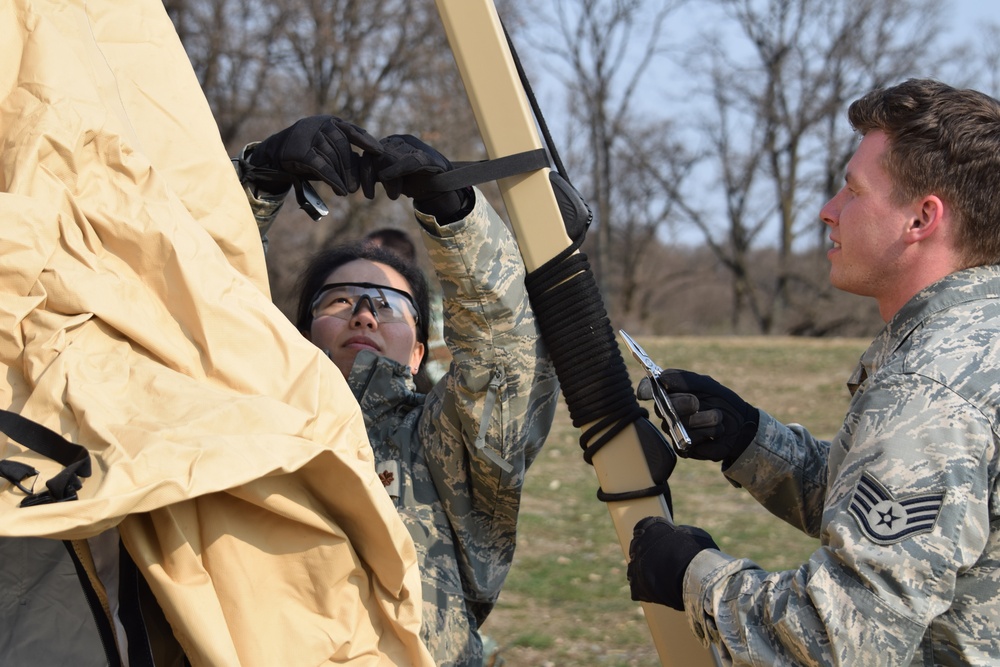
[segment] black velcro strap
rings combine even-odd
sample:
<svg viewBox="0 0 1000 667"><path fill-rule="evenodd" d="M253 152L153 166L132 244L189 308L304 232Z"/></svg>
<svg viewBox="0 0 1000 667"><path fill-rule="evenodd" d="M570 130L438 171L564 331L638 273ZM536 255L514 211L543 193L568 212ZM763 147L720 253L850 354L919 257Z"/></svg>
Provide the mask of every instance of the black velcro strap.
<svg viewBox="0 0 1000 667"><path fill-rule="evenodd" d="M545 148L533 150L482 161L453 163L454 169L427 178L422 188L427 192L450 192L470 186L500 179L548 167L550 163Z"/></svg>
<svg viewBox="0 0 1000 667"><path fill-rule="evenodd" d="M77 498L76 491L83 487L80 477L89 477L91 473L91 463L89 450L80 445L70 442L57 433L16 413L0 408L0 430L16 442L63 465L64 469L46 482L47 491L28 495L21 503L21 507L73 500Z"/></svg>
<svg viewBox="0 0 1000 667"><path fill-rule="evenodd" d="M37 475L39 471L30 465L8 459L0 460L0 476L13 484L24 493L28 495L32 493L31 489L25 487L21 482L29 477Z"/></svg>

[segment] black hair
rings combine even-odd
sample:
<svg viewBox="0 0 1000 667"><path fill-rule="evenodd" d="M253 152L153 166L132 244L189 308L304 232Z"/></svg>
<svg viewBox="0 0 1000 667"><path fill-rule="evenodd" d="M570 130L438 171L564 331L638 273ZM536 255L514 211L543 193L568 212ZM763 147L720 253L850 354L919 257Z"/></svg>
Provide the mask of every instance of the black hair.
<svg viewBox="0 0 1000 667"><path fill-rule="evenodd" d="M417 340L428 350L430 310L428 285L423 273L414 263L407 260L399 254L388 249L363 240L340 245L320 251L310 258L296 285L298 300L294 325L304 334L310 330L313 321L312 310L313 299L331 272L348 263L360 259L384 264L396 271L406 280L418 311L416 330ZM422 369L427 357L426 351L417 372Z"/></svg>
<svg viewBox="0 0 1000 667"><path fill-rule="evenodd" d="M404 231L399 229L386 227L374 230L365 235L364 240L374 244L381 246L398 253L411 262L416 262L417 256L416 251L416 247L410 235Z"/></svg>

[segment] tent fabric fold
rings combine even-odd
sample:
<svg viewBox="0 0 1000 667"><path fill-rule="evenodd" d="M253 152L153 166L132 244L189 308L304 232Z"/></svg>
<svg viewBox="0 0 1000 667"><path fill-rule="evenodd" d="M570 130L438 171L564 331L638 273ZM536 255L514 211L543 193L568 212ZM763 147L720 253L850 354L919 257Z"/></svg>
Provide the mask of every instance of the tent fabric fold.
<svg viewBox="0 0 1000 667"><path fill-rule="evenodd" d="M11 484L0 483L0 537L90 538L115 526L194 665L352 664L432 664L419 639L420 584L412 543L376 473L358 405L336 367L302 337L270 301L260 237L204 96L162 3L157 0L13 0L0 6L0 209L0 357L5 367L0 403L88 448L95 464L76 501L22 508L23 493ZM0 455L38 468L37 489L61 467L11 441L1 440Z"/></svg>

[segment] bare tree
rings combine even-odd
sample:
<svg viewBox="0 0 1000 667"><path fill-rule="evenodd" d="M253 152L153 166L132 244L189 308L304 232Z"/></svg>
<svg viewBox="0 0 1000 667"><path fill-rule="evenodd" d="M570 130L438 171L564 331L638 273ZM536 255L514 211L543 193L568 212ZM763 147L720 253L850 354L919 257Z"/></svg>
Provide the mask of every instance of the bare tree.
<svg viewBox="0 0 1000 667"><path fill-rule="evenodd" d="M164 0L164 5L175 26L216 119L223 140L228 146L237 138L249 118L269 113L269 81L279 69L278 60L282 43L281 36L289 14L282 3L268 0Z"/></svg>
<svg viewBox="0 0 1000 667"><path fill-rule="evenodd" d="M993 21L974 26L969 38L962 40L955 48L948 61L944 64L947 74L944 78L950 84L960 87L973 87L1000 99L1000 21Z"/></svg>
<svg viewBox="0 0 1000 667"><path fill-rule="evenodd" d="M739 321L741 309L749 307L760 333L769 333L784 319L789 301L789 282L794 279L793 252L805 232L820 226L815 217L823 198L838 187L843 167L854 146L844 116L848 101L870 89L915 73L922 53L910 48L917 36L927 39L923 26L933 22L940 5L929 0L715 0L728 17L719 33L695 53L711 54L711 62L699 68L709 71L707 96L717 116L704 128L726 200L725 226L720 227L699 204L686 206L691 218L732 275L734 323ZM746 259L754 243L762 240L765 230L772 230L777 259L772 279L761 283L750 278Z"/></svg>
<svg viewBox="0 0 1000 667"><path fill-rule="evenodd" d="M554 58L566 68L558 77L568 94L567 103L573 123L582 127L586 137L585 145L587 185L580 188L594 211L596 235L595 271L602 292L607 293L607 279L612 270L611 251L613 219L618 215L613 206L616 177L614 173L614 154L630 131L629 120L639 87L651 64L664 54L663 36L667 18L682 2L678 1L622 0L551 0L536 23L558 31L554 40L550 34L533 39L534 45L549 57Z"/></svg>
<svg viewBox="0 0 1000 667"><path fill-rule="evenodd" d="M672 188L682 189L698 157L690 153L677 140L671 124L665 121L644 125L637 120L629 123L630 131L621 137L613 161L615 183L610 194L616 225L610 227L611 236L607 254L608 261L615 268L607 278L607 309L612 318L639 332L648 331L660 297L674 286L682 285L690 276L689 266L662 266L652 275L651 268L666 256L663 248L675 235L678 218L676 198L663 196L664 184L669 183Z"/></svg>
<svg viewBox="0 0 1000 667"><path fill-rule="evenodd" d="M378 110L390 108L399 101L410 77L418 70L428 55L420 49L433 35L436 27L421 3L411 0L383 0L379 2L360 0L297 0L286 30L286 58L283 71L298 92L297 114L334 113L368 125L375 120Z"/></svg>
<svg viewBox="0 0 1000 667"><path fill-rule="evenodd" d="M825 234L815 215L822 202L840 186L844 166L856 143L843 113L849 101L871 88L913 75L928 76L937 71L918 59L934 56L936 67L947 61L942 48L928 48L938 36L922 30L945 5L933 0L717 0L698 4L696 17L713 7L721 18L696 24L718 29L699 42L679 45L681 31L666 32L675 25L691 26L683 0L547 0L525 20L526 4L500 0L497 7L520 48L528 72L544 70L545 77L533 79L540 97L554 92L570 111L556 120L566 136L566 163L596 215L587 247L595 256L595 271L613 313L643 329L656 326L660 299L668 299L671 285L686 285L695 266L699 290L705 282L725 280L730 297L727 324L731 332L792 330L817 335L849 326L811 315L829 294L823 260L801 258L824 250ZM332 113L361 124L375 135L412 132L457 161L483 158L482 144L434 5L411 0L165 0L231 152L313 113ZM332 214L316 224L290 203L275 227L267 260L276 302L286 310L292 279L311 250L385 226L415 229L408 201L366 200L359 193L341 198L320 187ZM996 51L965 55L968 76L989 77ZM663 74L675 71L677 48L689 49L683 78ZM686 118L678 101L701 100L700 108ZM655 85L665 86L662 105L650 101ZM674 248L682 238L703 248ZM721 311L715 306L709 317L714 328ZM677 129L697 125L696 133ZM485 188L498 205L494 188Z"/></svg>

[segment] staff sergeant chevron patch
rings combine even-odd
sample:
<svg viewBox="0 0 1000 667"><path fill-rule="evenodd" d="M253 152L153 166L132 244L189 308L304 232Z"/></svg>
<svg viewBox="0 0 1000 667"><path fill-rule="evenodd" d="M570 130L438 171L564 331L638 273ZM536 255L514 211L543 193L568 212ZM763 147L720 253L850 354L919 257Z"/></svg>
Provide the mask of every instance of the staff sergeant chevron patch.
<svg viewBox="0 0 1000 667"><path fill-rule="evenodd" d="M904 498L896 499L877 479L865 472L859 481L850 504L849 510L864 534L875 543L885 545L896 543L911 536L931 531L939 514L944 498L944 492L937 492L915 495Z"/></svg>

